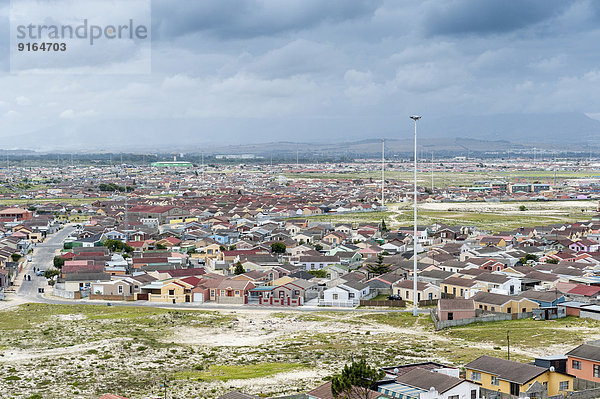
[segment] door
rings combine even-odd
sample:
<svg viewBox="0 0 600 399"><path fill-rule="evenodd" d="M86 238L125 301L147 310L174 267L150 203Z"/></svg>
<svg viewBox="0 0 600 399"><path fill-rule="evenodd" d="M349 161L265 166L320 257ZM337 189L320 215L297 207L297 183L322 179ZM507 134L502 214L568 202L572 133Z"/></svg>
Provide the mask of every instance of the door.
<svg viewBox="0 0 600 399"><path fill-rule="evenodd" d="M203 293L194 293L193 296L193 301L196 302L200 302L200 303L204 302L204 297Z"/></svg>
<svg viewBox="0 0 600 399"><path fill-rule="evenodd" d="M510 385L510 394L515 396L519 396L519 385L511 382Z"/></svg>

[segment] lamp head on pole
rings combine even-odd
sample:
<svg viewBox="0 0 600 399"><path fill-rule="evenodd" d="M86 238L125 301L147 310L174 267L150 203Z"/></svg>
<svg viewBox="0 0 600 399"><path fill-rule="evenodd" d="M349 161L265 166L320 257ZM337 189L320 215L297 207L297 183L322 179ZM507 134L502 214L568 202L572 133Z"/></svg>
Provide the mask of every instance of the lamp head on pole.
<svg viewBox="0 0 600 399"><path fill-rule="evenodd" d="M416 121L418 120L421 119L421 116L415 115L410 116L410 119L414 119L412 120Z"/></svg>

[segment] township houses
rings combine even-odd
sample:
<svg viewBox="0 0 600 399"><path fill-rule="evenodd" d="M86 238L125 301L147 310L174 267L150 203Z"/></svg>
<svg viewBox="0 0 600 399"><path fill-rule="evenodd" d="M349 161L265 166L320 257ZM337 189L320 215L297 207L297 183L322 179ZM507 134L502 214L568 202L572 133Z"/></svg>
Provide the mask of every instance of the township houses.
<svg viewBox="0 0 600 399"><path fill-rule="evenodd" d="M529 313L539 307L538 303L527 298L484 292L479 292L471 297L475 305L476 309L494 312L511 314L524 313Z"/></svg>
<svg viewBox="0 0 600 399"><path fill-rule="evenodd" d="M467 380L477 384L482 388L494 392L500 392L507 395L520 396L524 394L529 397L543 397L542 392L549 396L560 395L573 390L573 376L546 368L492 357L483 355L465 365Z"/></svg>
<svg viewBox="0 0 600 399"><path fill-rule="evenodd" d="M440 287L433 284L417 281L417 301L428 300L430 301L439 299L441 295L441 291ZM399 297L403 300L414 303L413 280L403 280L392 285L393 294Z"/></svg>
<svg viewBox="0 0 600 399"><path fill-rule="evenodd" d="M567 353L567 373L578 378L599 383L600 383L600 341L590 341L578 346Z"/></svg>

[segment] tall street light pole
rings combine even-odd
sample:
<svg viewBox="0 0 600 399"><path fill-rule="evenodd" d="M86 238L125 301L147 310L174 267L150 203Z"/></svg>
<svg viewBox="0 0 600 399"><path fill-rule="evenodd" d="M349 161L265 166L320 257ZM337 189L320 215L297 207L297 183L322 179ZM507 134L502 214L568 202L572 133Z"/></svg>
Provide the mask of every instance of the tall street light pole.
<svg viewBox="0 0 600 399"><path fill-rule="evenodd" d="M418 273L417 266L417 248L418 244L417 229L417 121L422 118L420 116L414 115L409 117L414 120L414 219L413 242L413 300L414 306L413 313L414 317L418 315L418 303L417 284L418 280L417 277Z"/></svg>

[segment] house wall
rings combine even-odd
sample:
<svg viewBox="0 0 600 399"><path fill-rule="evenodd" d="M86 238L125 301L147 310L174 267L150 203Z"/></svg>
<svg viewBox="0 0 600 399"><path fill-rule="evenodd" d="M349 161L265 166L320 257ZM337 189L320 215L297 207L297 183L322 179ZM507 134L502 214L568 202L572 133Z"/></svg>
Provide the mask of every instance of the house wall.
<svg viewBox="0 0 600 399"><path fill-rule="evenodd" d="M438 317L440 321L447 321L448 319L448 313L453 313L453 320L457 320L469 318L474 318L476 315L475 309L471 309L473 310L456 310L442 311L438 312Z"/></svg>
<svg viewBox="0 0 600 399"><path fill-rule="evenodd" d="M600 378L593 376L594 365L599 365L600 367L600 362L596 362L588 360L570 356L568 356L567 367L567 373L572 375L578 378L590 381L600 382ZM572 365L573 360L577 360L581 362L581 370L574 369Z"/></svg>
<svg viewBox="0 0 600 399"><path fill-rule="evenodd" d="M453 396L457 396L460 398L472 398L472 391L475 391L475 399L479 399L479 386L470 382L466 381L462 383L441 394L434 390L421 393L419 396L419 399L447 399Z"/></svg>
<svg viewBox="0 0 600 399"><path fill-rule="evenodd" d="M600 320L600 313L588 311L583 310L585 309L580 309L579 316L579 317L584 318L590 318L596 320Z"/></svg>
<svg viewBox="0 0 600 399"><path fill-rule="evenodd" d="M527 381L527 383L520 385L519 389L521 393L525 393L530 386L532 384L537 381L541 384L548 383L548 395L550 396L565 392L567 391L559 391L559 383L562 381L569 381L569 389L573 389L573 377L554 372L548 371L531 380ZM481 376L481 381L476 381L480 384L482 388L497 392L498 390L503 393L510 394L510 381L499 380L499 385L491 385L491 378L493 374L482 372L480 372ZM472 381L473 370L467 368L466 373L467 380Z"/></svg>

